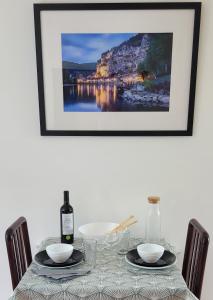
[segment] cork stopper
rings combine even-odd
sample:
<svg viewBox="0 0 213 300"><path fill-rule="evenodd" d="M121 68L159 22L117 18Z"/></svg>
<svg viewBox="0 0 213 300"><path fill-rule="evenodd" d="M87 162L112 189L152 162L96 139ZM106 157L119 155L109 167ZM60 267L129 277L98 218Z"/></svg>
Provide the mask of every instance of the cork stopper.
<svg viewBox="0 0 213 300"><path fill-rule="evenodd" d="M158 196L149 196L148 198L148 202L152 204L156 204L160 201L160 197Z"/></svg>

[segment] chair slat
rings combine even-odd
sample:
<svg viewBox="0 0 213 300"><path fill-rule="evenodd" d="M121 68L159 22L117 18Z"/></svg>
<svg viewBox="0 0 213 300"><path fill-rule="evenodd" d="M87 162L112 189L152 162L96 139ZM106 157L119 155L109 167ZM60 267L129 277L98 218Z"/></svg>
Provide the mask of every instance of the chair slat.
<svg viewBox="0 0 213 300"><path fill-rule="evenodd" d="M12 238L12 241L10 245L9 243L9 252L11 253L10 256L10 261L9 259L11 274L13 273L14 274L13 277L15 279L12 279L14 285L16 285L15 281L16 282L19 282L19 277L20 277L19 273L19 269L17 267L19 263L18 252L17 254L16 245L16 237L15 234Z"/></svg>
<svg viewBox="0 0 213 300"><path fill-rule="evenodd" d="M14 233L14 251L16 258L15 265L17 272L17 277L19 281L21 277L21 267L19 267L20 265L20 255L18 245L18 238L16 230Z"/></svg>
<svg viewBox="0 0 213 300"><path fill-rule="evenodd" d="M17 233L18 248L20 261L20 267L21 275L22 277L25 272L26 270L25 257L25 253L24 246L22 238L22 233L21 235L22 231L22 228L20 228L22 227L18 228L16 233Z"/></svg>

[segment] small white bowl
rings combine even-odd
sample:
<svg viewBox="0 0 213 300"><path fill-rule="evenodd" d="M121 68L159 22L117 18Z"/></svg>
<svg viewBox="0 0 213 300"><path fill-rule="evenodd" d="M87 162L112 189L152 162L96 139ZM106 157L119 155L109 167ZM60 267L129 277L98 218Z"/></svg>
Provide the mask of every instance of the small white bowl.
<svg viewBox="0 0 213 300"><path fill-rule="evenodd" d="M137 246L137 251L139 255L142 259L144 262L149 263L154 263L158 261L162 256L164 252L164 247L160 245L156 244L145 243Z"/></svg>
<svg viewBox="0 0 213 300"><path fill-rule="evenodd" d="M67 260L68 260L71 255L72 255L73 251L73 246L69 244L57 243L56 244L52 244L46 247L46 251L49 257L56 263L63 263Z"/></svg>

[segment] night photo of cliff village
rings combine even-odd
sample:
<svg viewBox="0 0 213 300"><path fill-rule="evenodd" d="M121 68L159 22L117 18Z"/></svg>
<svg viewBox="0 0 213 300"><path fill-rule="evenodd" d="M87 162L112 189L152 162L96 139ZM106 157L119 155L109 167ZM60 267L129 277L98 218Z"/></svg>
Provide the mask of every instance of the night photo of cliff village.
<svg viewBox="0 0 213 300"><path fill-rule="evenodd" d="M65 112L134 112L153 111L158 112L165 111L169 111L170 95L171 64L172 62L172 45L173 33L137 33L83 34L75 34L61 33L62 56L64 109Z"/></svg>

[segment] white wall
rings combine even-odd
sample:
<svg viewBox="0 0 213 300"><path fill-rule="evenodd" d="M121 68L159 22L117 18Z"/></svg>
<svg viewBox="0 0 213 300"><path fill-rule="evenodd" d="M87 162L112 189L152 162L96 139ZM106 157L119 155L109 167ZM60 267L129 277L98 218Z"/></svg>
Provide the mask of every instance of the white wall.
<svg viewBox="0 0 213 300"><path fill-rule="evenodd" d="M5 230L17 217L24 215L28 220L32 249L35 254L35 245L48 236L55 236L59 234L59 208L62 202L62 192L65 188L71 190L71 201L75 209L76 217L76 225L95 220L121 220L131 213L136 215L140 222L135 228L136 232L143 234L147 195L156 194L161 196L161 210L165 236L183 251L188 220L192 217L197 218L207 229L212 236L213 230L213 195L212 191L213 181L213 126L212 117L213 111L212 78L213 63L212 59L213 47L213 0L204 0L203 4L195 113L193 137L41 137L39 133L39 122L34 31L32 0L0 0L0 98L1 102L0 117L0 237L0 283L0 299L7 299L11 291L11 285L4 239ZM213 274L213 248L210 244L203 290L203 300L212 300L211 278Z"/></svg>

